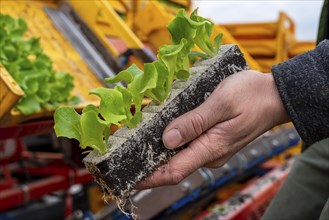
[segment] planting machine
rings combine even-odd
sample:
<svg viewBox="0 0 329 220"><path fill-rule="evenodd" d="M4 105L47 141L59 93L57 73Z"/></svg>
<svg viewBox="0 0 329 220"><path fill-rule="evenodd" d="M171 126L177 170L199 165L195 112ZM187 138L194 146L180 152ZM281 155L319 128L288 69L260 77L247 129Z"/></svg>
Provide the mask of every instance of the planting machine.
<svg viewBox="0 0 329 220"><path fill-rule="evenodd" d="M99 97L88 95L89 91L98 87L108 86L103 83L104 78L113 76L133 63L142 68L144 63L156 60L155 53L161 45L170 43L170 39L166 26L180 7L190 11L192 4L190 0L138 1L86 1L26 0L24 1L1 1L1 14L7 14L15 18L21 17L26 20L29 28L25 37L38 37L44 51L53 61L53 69L70 73L74 79L73 94L82 101L74 107L78 112L89 104L98 105ZM55 139L53 128L53 111L43 110L25 116L14 107L24 93L2 64L0 64L0 186L0 219L76 219L87 217L91 219L129 219L122 214L113 201L106 206L102 203L101 208L94 208L90 205L78 205L88 200L86 193L93 184L93 178L81 163L83 156L76 142L66 139ZM217 191L227 184L238 181L259 171L259 166L271 158L284 158L300 148L299 136L291 124L286 124L270 131L261 136L238 153L222 167L217 169L200 169L175 186L169 186L134 192L131 200L138 208L138 213L142 219L174 219L194 216L214 198ZM268 72L271 66L313 48L314 42L300 42L296 40L294 22L285 14L281 12L278 21L268 23L246 24L217 24L213 34L224 33L223 44L237 44L250 68ZM241 203L238 207L239 212L246 212L248 206ZM267 182L270 188L276 186L276 182ZM282 180L286 174L279 173L278 181ZM207 212L198 219L208 219ZM102 202L101 195L95 193L91 198L97 195ZM239 216L230 212L225 214L232 216ZM144 99L143 106L151 101ZM111 127L111 133L115 131L117 127ZM252 194L248 187L246 191L248 195Z"/></svg>

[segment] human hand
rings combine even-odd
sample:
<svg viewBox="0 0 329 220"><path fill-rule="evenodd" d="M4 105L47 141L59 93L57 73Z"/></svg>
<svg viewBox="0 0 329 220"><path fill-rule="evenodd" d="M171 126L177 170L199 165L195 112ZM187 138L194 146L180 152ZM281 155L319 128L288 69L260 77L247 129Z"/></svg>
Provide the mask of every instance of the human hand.
<svg viewBox="0 0 329 220"><path fill-rule="evenodd" d="M203 166L214 168L222 166L226 162L238 151L260 135L275 126L290 120L283 105L276 87L272 74L263 74L259 72L249 70L234 74L227 78L221 83L204 103L195 109L179 117L171 122L166 128L163 134L163 141L165 146L169 149L174 149L188 143L187 147L172 157L168 163L163 165L149 177L138 184L137 188L142 189L166 185L177 184L197 169Z"/></svg>

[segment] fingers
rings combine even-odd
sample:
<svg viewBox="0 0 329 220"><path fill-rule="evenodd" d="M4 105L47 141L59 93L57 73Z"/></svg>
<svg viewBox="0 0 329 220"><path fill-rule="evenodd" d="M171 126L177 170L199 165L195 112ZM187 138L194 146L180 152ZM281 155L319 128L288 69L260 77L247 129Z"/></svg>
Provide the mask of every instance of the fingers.
<svg viewBox="0 0 329 220"><path fill-rule="evenodd" d="M176 184L183 180L186 177L203 165L206 161L209 154L208 152L201 148L198 150L195 149L196 146L192 147L188 147L177 154L166 164L161 166L148 178L140 183L140 184L136 187L140 189L151 188L164 185L171 185ZM190 159L193 158L193 160Z"/></svg>
<svg viewBox="0 0 329 220"><path fill-rule="evenodd" d="M217 159L217 160L204 164L204 167L209 168L218 168L224 165L225 161L224 163L223 159Z"/></svg>
<svg viewBox="0 0 329 220"><path fill-rule="evenodd" d="M228 111L229 105L227 98L220 96L220 87L218 87L210 97L201 105L195 109L179 117L171 122L167 127L164 132L163 137L163 142L165 146L169 149L174 149L183 145L193 140L199 136L207 130L216 124L231 117L235 117L237 115L229 115L230 111Z"/></svg>
<svg viewBox="0 0 329 220"><path fill-rule="evenodd" d="M223 164L231 157L231 149L221 143L221 139L219 133L213 130L217 129L215 127L210 129L202 135L197 139L191 142L188 147L184 149L174 156L167 164L160 166L158 170L154 172L151 176L137 185L137 189L142 189L151 188L164 185L171 185L179 183L179 182L199 168L210 162L220 158Z"/></svg>
<svg viewBox="0 0 329 220"><path fill-rule="evenodd" d="M145 189L165 185L170 185L177 184L200 167L205 166L211 168L220 167L226 162L247 143L251 141L253 137L245 134L241 125L243 119L240 115L230 120L217 124L205 132L199 137L191 142L188 146L173 157L167 164L163 165L148 178L136 186L140 189Z"/></svg>

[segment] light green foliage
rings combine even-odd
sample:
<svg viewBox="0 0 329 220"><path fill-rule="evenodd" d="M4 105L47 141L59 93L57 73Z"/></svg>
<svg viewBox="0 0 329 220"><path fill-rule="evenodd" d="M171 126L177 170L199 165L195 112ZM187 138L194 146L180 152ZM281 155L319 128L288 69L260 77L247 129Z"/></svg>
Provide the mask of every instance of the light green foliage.
<svg viewBox="0 0 329 220"><path fill-rule="evenodd" d="M119 91L115 89L102 88L98 88L94 90L89 93L92 94L99 96L100 98L99 112L108 125L111 124L115 124L119 125L119 122L127 118L125 110L125 108L123 100L123 94Z"/></svg>
<svg viewBox="0 0 329 220"><path fill-rule="evenodd" d="M179 44L173 45L165 45L161 47L158 53L158 57L159 61L160 62L166 67L167 71L166 90L165 89L166 95L166 96L169 94L173 80L175 80L175 75L178 71L180 66L182 66L182 57L183 49L187 41L186 39L182 39Z"/></svg>
<svg viewBox="0 0 329 220"><path fill-rule="evenodd" d="M110 78L105 78L104 81L109 84L113 84L117 83L121 81L126 81L124 82L130 83L132 82L135 76L143 73L143 71L138 68L135 64L134 64L127 68L127 69L122 71L115 76L116 77Z"/></svg>
<svg viewBox="0 0 329 220"><path fill-rule="evenodd" d="M214 49L210 40L210 37L212 33L214 28L214 24L209 20L204 18L197 15L197 10L195 10L191 15L191 20L198 23L195 39L195 44L204 52L211 56L214 56Z"/></svg>
<svg viewBox="0 0 329 220"><path fill-rule="evenodd" d="M215 53L217 54L219 52L220 48L221 44L222 46L222 42L223 34L221 33L217 35L214 39Z"/></svg>
<svg viewBox="0 0 329 220"><path fill-rule="evenodd" d="M103 88L97 88L89 93L99 96L101 101L99 107L88 105L83 111L81 116L75 112L73 108L63 107L58 108L55 114L55 129L57 136L64 136L79 140L82 148L88 146L103 154L107 149L106 142L109 136L109 127L112 123L118 125L122 123L131 128L136 126L142 119L141 107L143 97L148 97L161 104L168 96L171 90L172 84L175 79L185 79L189 78L189 67L190 63L189 58L192 49L196 44L204 53L198 52L191 56L198 56L204 58L208 58L218 53L220 47L222 36L220 35L214 39L214 47L210 40L210 37L213 31L214 24L210 21L197 15L197 9L188 17L184 10L180 10L175 18L169 23L167 27L172 37L172 45L165 45L160 48L157 55L158 60L151 63L144 64L144 71L140 70L135 64L122 71L112 78L106 78L105 82L109 84L114 84L123 81L127 83L127 88L117 86L113 89ZM132 104L136 105L134 116L130 110ZM92 130L88 129L95 128Z"/></svg>
<svg viewBox="0 0 329 220"><path fill-rule="evenodd" d="M103 139L103 135L99 135L104 132L108 125L102 120L98 116L98 111L96 107L89 105L84 110L81 115L76 112L73 107L67 106L61 107L60 111L56 111L54 115L55 124L54 128L57 136L72 138L78 140L82 149L85 149L86 147L90 147L99 152L105 152L106 148L105 140Z"/></svg>
<svg viewBox="0 0 329 220"><path fill-rule="evenodd" d="M145 93L145 97L146 96L160 103L164 101L167 96L166 89L165 89L167 84L168 76L167 78L168 71L165 65L159 61L156 61L152 63L155 66L157 77L156 87L148 89Z"/></svg>
<svg viewBox="0 0 329 220"><path fill-rule="evenodd" d="M52 62L48 56L44 54L37 38L24 39L23 36L27 30L27 25L25 21L20 18L16 20L7 15L0 14L0 61L23 90L25 94L19 101L16 106L23 114L31 114L41 110L43 108L54 109L58 107L60 103L70 101L69 97L73 87L73 77L66 73L60 72L54 72L52 69ZM76 104L77 98L74 98Z"/></svg>
<svg viewBox="0 0 329 220"><path fill-rule="evenodd" d="M175 46L175 44L180 44L181 40L184 39L189 42L189 45L191 49L194 45L194 39L196 35L197 27L201 24L190 19L186 14L184 10L180 10L177 14L175 18L168 24L167 28L169 31L172 37L172 42Z"/></svg>

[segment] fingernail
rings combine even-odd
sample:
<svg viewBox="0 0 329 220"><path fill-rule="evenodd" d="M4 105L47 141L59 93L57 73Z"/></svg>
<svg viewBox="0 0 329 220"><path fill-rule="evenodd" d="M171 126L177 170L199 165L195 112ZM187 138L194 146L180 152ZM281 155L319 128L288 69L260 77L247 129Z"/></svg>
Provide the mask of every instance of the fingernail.
<svg viewBox="0 0 329 220"><path fill-rule="evenodd" d="M170 130L169 131L164 133L163 138L164 145L169 149L173 149L182 145L183 143L183 139L178 129L174 128Z"/></svg>

